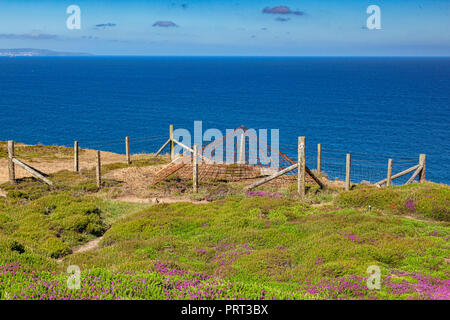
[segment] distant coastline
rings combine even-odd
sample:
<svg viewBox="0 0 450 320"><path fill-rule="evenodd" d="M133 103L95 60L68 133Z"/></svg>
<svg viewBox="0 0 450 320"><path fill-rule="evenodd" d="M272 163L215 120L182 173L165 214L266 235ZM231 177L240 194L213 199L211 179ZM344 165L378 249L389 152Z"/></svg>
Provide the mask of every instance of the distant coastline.
<svg viewBox="0 0 450 320"><path fill-rule="evenodd" d="M0 57L45 57L43 56L52 57L78 56L95 56L92 54L87 53L71 52L61 52L43 49L21 48L17 48L15 49L0 49Z"/></svg>

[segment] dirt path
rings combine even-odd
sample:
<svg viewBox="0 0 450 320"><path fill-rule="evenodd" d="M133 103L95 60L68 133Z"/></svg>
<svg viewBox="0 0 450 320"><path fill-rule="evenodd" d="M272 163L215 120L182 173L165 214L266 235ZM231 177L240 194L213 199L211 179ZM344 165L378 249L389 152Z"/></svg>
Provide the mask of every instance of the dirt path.
<svg viewBox="0 0 450 320"><path fill-rule="evenodd" d="M30 160L25 160L25 162L38 170L48 174L64 170L73 170L73 159L67 159L45 160L37 158ZM96 166L96 151L89 149L82 149L84 150L79 157L79 163L80 169L90 169ZM123 155L102 151L101 154L102 164L108 164L112 163L125 162L125 156ZM9 181L8 164L8 160L5 158L0 158L0 184ZM16 166L16 177L19 179L25 177L30 177L30 174L18 166Z"/></svg>
<svg viewBox="0 0 450 320"><path fill-rule="evenodd" d="M331 202L317 203L310 204L311 207L323 207L328 205L332 205L333 204L332 200Z"/></svg>
<svg viewBox="0 0 450 320"><path fill-rule="evenodd" d="M159 204L168 203L166 204L175 203L179 203L186 202L194 204L205 204L209 203L208 201L204 200L198 201L187 198L182 198L160 197L155 197L146 199L140 198L133 196L123 196L121 197L115 198L114 200L126 202L141 203L155 204Z"/></svg>
<svg viewBox="0 0 450 320"><path fill-rule="evenodd" d="M76 247L72 249L73 254L78 253L80 253L94 250L98 248L100 242L103 238L103 236L98 238L97 238L86 243L80 246Z"/></svg>
<svg viewBox="0 0 450 320"><path fill-rule="evenodd" d="M102 235L101 237L97 238L86 243L82 245L72 248L72 254L86 252L96 250L99 246L100 241L104 238L103 237ZM62 258L56 260L57 263L62 263L64 259L65 258L69 256L66 256Z"/></svg>
<svg viewBox="0 0 450 320"><path fill-rule="evenodd" d="M419 222L433 222L433 220L429 220L417 218L409 215L402 215L388 214L384 212L380 211L380 214L383 216L394 217L398 218L402 218Z"/></svg>
<svg viewBox="0 0 450 320"><path fill-rule="evenodd" d="M209 203L206 201L197 201L190 199L185 199L167 198L169 197L163 198L143 199L131 196L122 197L113 200L128 202L141 203L151 203L155 204L166 203L174 203L187 202L195 204L202 204ZM96 250L99 246L99 244L103 238L103 236L92 240L82 245L72 248L72 254L87 252ZM65 257L64 258L58 259L56 263L62 263Z"/></svg>

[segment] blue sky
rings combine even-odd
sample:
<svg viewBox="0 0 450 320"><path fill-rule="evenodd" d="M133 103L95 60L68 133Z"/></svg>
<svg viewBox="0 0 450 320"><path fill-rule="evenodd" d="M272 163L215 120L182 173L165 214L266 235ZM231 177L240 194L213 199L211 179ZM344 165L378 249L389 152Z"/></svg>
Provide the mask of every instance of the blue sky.
<svg viewBox="0 0 450 320"><path fill-rule="evenodd" d="M50 1L0 0L0 48L36 48L110 55L199 55L301 56L424 56L431 55L450 56L450 0L398 0L374 1L356 0L260 1L166 0L151 0L105 1L92 0ZM74 4L81 8L81 30L70 30L66 28L67 7ZM367 30L366 23L368 16L366 10L369 5L378 5L381 10L381 30ZM280 13L279 6L288 7L288 13Z"/></svg>

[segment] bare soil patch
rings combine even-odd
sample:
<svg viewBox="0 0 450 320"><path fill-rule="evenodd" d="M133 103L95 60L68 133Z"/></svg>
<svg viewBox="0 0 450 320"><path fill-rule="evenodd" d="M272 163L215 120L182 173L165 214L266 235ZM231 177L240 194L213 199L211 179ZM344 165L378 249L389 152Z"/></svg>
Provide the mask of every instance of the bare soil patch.
<svg viewBox="0 0 450 320"><path fill-rule="evenodd" d="M146 199L136 197L134 196L122 196L114 199L116 200L126 202L140 203L159 204L164 204L187 202L195 204L205 204L209 202L205 200L199 201L188 198L179 197L160 197L144 198Z"/></svg>
<svg viewBox="0 0 450 320"><path fill-rule="evenodd" d="M75 254L76 253L78 253L90 251L97 249L101 240L103 239L103 237L99 237L84 244L80 246L73 248L72 252Z"/></svg>
<svg viewBox="0 0 450 320"><path fill-rule="evenodd" d="M121 199L128 196L130 200L134 197L135 198L148 199L158 195L148 189L152 183L154 174L165 165L153 165L155 166L139 167L132 167L117 169L107 173L104 176L105 179L110 179L123 182L121 186L121 191L120 195Z"/></svg>
<svg viewBox="0 0 450 320"><path fill-rule="evenodd" d="M82 245L72 248L72 254L86 252L96 250L99 246L100 241L104 238L102 237L104 236L97 238L90 241ZM57 263L61 263L63 262L65 257L56 260Z"/></svg>

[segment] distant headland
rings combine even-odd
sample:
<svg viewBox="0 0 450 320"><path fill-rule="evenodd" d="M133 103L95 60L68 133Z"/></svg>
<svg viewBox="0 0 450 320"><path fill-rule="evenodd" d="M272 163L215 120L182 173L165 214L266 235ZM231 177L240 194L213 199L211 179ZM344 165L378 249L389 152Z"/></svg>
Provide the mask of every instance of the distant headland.
<svg viewBox="0 0 450 320"><path fill-rule="evenodd" d="M39 57L49 56L47 57L70 56L93 56L93 54L86 53L72 52L61 52L43 49L21 48L15 49L0 49L0 57L33 57L35 56Z"/></svg>

